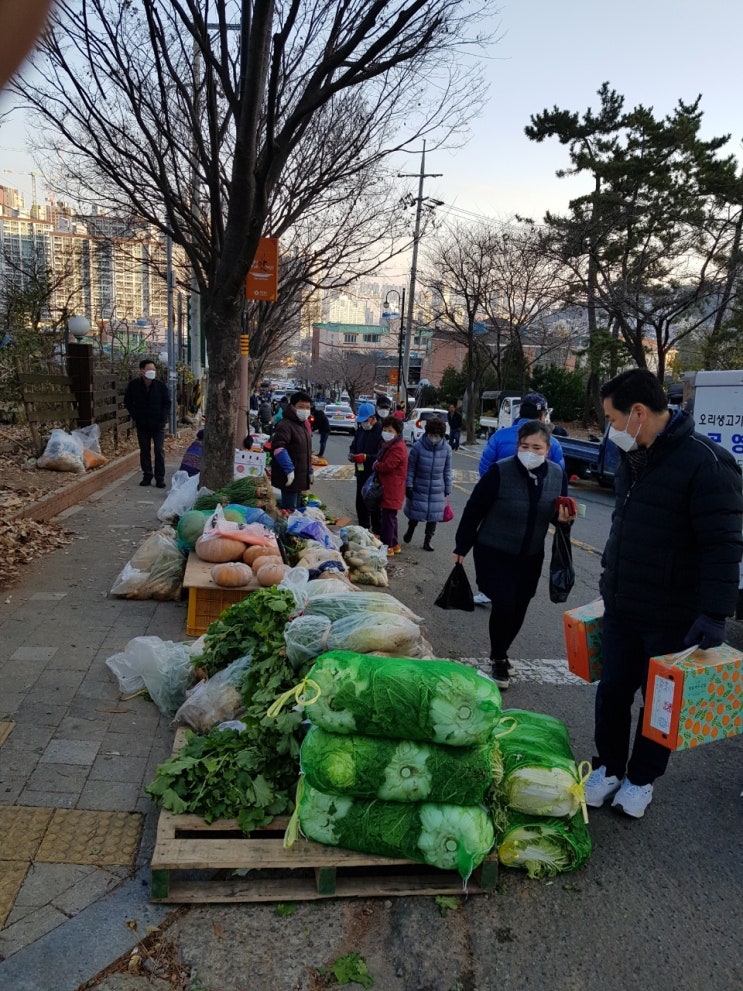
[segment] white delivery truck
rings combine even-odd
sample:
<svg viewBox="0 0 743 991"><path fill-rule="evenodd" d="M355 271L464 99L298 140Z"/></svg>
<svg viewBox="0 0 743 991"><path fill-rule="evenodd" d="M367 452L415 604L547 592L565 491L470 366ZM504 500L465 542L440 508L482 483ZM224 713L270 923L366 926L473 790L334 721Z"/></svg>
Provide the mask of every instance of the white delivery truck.
<svg viewBox="0 0 743 991"><path fill-rule="evenodd" d="M700 371L695 375L693 398L693 416L697 430L730 451L743 471L743 370L722 370L718 371ZM735 617L743 620L743 566L742 562L738 609Z"/></svg>

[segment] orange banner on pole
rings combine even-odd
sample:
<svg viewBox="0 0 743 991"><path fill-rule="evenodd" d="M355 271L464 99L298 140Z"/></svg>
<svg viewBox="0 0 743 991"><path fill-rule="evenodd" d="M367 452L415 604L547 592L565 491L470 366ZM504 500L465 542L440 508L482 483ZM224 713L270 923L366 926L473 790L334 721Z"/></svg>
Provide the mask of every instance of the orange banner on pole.
<svg viewBox="0 0 743 991"><path fill-rule="evenodd" d="M276 301L278 288L278 238L270 237L261 237L251 267L246 278L245 294L247 299L267 301Z"/></svg>

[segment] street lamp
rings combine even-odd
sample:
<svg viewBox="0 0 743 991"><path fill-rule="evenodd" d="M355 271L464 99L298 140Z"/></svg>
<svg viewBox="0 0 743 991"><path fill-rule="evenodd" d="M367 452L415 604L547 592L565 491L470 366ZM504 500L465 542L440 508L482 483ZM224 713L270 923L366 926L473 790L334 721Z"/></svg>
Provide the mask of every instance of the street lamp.
<svg viewBox="0 0 743 991"><path fill-rule="evenodd" d="M403 316L405 308L405 289L402 290L402 295L397 289L391 289L386 294L385 299L383 304L384 308L382 315L383 319L392 320L395 315L389 309L389 296L394 293L397 297L397 302L400 308L398 316L400 321L398 348L397 391L397 402L399 403L401 395L403 368L403 355L404 329ZM407 383L405 383L404 395L407 401Z"/></svg>
<svg viewBox="0 0 743 991"><path fill-rule="evenodd" d="M74 340L81 345L90 332L91 328L91 323L87 317L83 316L74 315L67 318L67 326L68 332L76 339Z"/></svg>

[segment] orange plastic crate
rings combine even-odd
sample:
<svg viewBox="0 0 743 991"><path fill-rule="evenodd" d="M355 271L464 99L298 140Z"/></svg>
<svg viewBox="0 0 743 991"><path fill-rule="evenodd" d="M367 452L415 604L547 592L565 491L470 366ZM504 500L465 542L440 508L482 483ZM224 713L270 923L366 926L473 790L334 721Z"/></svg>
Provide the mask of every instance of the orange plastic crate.
<svg viewBox="0 0 743 991"><path fill-rule="evenodd" d="M233 604L242 600L250 593L250 589L235 589L217 588L213 589L192 587L189 591L186 633L191 636L199 636L205 632L211 623L219 617L223 611Z"/></svg>

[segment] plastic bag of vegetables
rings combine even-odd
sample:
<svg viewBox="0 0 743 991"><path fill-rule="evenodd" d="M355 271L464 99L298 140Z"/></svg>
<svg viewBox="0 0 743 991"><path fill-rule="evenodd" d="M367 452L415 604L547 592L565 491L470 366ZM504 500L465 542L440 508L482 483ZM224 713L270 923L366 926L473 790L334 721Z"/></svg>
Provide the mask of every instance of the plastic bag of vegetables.
<svg viewBox="0 0 743 991"><path fill-rule="evenodd" d="M419 661L403 658L389 658L338 650L326 653L318 658L307 676L319 689L318 698L304 709L311 722L331 732L428 741L455 746L472 746L490 740L501 712L500 692L494 682L473 668L448 660Z"/></svg>
<svg viewBox="0 0 743 991"><path fill-rule="evenodd" d="M409 656L420 649L421 631L418 625L402 616L391 613L360 613L343 617L328 625L317 621L328 617L312 615L299 616L287 625L284 632L288 656L294 665L300 657L313 658L329 650L345 650L360 653L374 653L378 651L386 651L398 657Z"/></svg>
<svg viewBox="0 0 743 991"><path fill-rule="evenodd" d="M360 590L354 595L350 596L346 593L336 594L310 595L305 608L305 615L325 615L332 621L363 613L391 613L402 616L412 622L419 624L423 622L423 618L417 615L392 595L368 590ZM331 584L329 581L322 584Z"/></svg>
<svg viewBox="0 0 743 991"><path fill-rule="evenodd" d="M371 547L362 547L358 545L350 545L344 554L344 559L349 568L349 578L356 583L363 585L371 585L379 587L388 587L389 583L386 569L387 565L387 553L384 547L377 548Z"/></svg>
<svg viewBox="0 0 743 991"><path fill-rule="evenodd" d="M539 817L511 811L509 824L498 844L498 858L504 866L525 869L530 878L552 877L559 873L576 869L587 860L591 852L591 841L586 824L579 813L571 818Z"/></svg>
<svg viewBox="0 0 743 991"><path fill-rule="evenodd" d="M356 525L349 525L340 530L343 545L378 548L382 547L382 543L371 531Z"/></svg>
<svg viewBox="0 0 743 991"><path fill-rule="evenodd" d="M427 801L457 805L476 805L482 803L499 770L500 753L495 739L472 747L455 747L410 740L393 740L376 737L330 733L316 726L312 726L301 744L300 765L308 784L322 792L358 798L377 798L388 801L411 802Z"/></svg>
<svg viewBox="0 0 743 991"><path fill-rule="evenodd" d="M479 806L462 806L428 803L401 803L327 796L301 780L298 792L298 819L304 835L319 843L397 859L402 858L428 864L446 870L457 870L465 881L491 850L494 840L493 826L485 809Z"/></svg>
<svg viewBox="0 0 743 991"><path fill-rule="evenodd" d="M566 727L563 722L549 715L516 709L503 711L498 730L504 765L504 778L501 786L507 803L513 809L540 816L571 817L581 808L585 808L584 783L573 756Z"/></svg>

